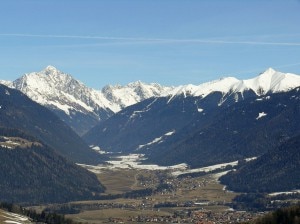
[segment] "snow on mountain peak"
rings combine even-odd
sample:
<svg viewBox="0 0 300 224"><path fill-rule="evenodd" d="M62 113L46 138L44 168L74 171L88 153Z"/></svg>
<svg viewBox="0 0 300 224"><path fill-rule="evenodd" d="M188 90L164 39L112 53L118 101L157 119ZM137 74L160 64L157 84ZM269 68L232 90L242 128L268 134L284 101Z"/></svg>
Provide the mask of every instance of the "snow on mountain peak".
<svg viewBox="0 0 300 224"><path fill-rule="evenodd" d="M63 111L68 115L76 111L84 114L91 113L100 120L101 118L99 113L105 111L109 114L117 112L123 108L154 96L160 96L161 93L170 87L164 87L157 84L146 84L139 81L131 83L125 86L118 85L114 86L108 85L101 90L95 90L88 87L68 74L62 72L53 66L50 65L41 71L29 73L12 82L10 86L21 91L35 101L43 105Z"/></svg>
<svg viewBox="0 0 300 224"><path fill-rule="evenodd" d="M46 74L61 73L58 69L51 65L49 65L43 70L45 73Z"/></svg>
<svg viewBox="0 0 300 224"><path fill-rule="evenodd" d="M276 71L272 68L270 67L267 69L262 73L261 72L261 76L263 74L274 74Z"/></svg>
<svg viewBox="0 0 300 224"><path fill-rule="evenodd" d="M71 76L64 73L52 66L48 66L43 70L39 72L34 72L26 74L13 82L13 87L21 91L27 95L32 99L40 104L48 106L52 108L56 108L63 111L69 115L71 110L83 112L90 111L88 112L93 112L93 107L86 102L86 98L92 97L89 88L85 87L82 83L72 78Z"/></svg>
<svg viewBox="0 0 300 224"><path fill-rule="evenodd" d="M118 85L113 86L111 85L105 86L102 90L102 92L108 100L115 103L119 105L119 110L122 108L132 105L148 98L153 97L157 97L161 96L163 92L168 91L173 87L165 87L160 85L156 83L146 84L140 81L136 81L138 82L133 82L128 84L124 86Z"/></svg>
<svg viewBox="0 0 300 224"><path fill-rule="evenodd" d="M219 92L226 93L230 91L233 87L235 85L239 82L239 80L233 77L225 77L227 78L223 78L209 82L204 83L197 86L192 84L180 86L175 88L169 92L165 92L165 96L170 96L170 101L174 96L178 95L182 95L187 96L189 95L192 96L201 97L203 98L213 92Z"/></svg>
<svg viewBox="0 0 300 224"><path fill-rule="evenodd" d="M168 92L164 92L164 96L169 96L171 101L176 95L182 95L186 96L189 95L203 98L213 92L220 92L224 95L228 93L242 93L245 91L250 90L254 91L258 95L263 95L267 93L273 93L287 91L294 88L300 86L300 76L295 74L287 73L282 73L275 70L269 67L268 69L256 77L250 79L244 80L240 80L233 77L229 77L223 78L209 82L204 83L199 85L185 85L179 86L175 88Z"/></svg>
<svg viewBox="0 0 300 224"><path fill-rule="evenodd" d="M282 73L270 68L254 78L245 80L240 80L233 77L228 77L197 85L183 85L176 87L167 87L154 83L147 84L140 81L133 82L126 85L110 85L106 86L100 90L95 90L88 87L68 74L62 72L53 66L49 65L43 71L29 73L12 82L0 81L3 84L21 91L33 100L56 111L64 111L71 119L79 114L83 114L92 117L92 119L97 121L108 117L126 107L152 97L168 97L169 101L179 95L200 97L203 98L214 92L221 92L223 96L221 104L229 96L233 95L237 102L239 98L237 93L242 93L242 97L244 91L252 90L257 95L286 91L300 86L300 76L288 73Z"/></svg>
<svg viewBox="0 0 300 224"><path fill-rule="evenodd" d="M291 89L295 88L300 85L300 76L295 74L279 72L271 68L268 68L267 70L262 73L258 76L251 79L245 80L242 81L244 85L244 89L240 89L243 90L247 89L251 89L258 95L263 95L270 92L272 93L279 92L287 91Z"/></svg>

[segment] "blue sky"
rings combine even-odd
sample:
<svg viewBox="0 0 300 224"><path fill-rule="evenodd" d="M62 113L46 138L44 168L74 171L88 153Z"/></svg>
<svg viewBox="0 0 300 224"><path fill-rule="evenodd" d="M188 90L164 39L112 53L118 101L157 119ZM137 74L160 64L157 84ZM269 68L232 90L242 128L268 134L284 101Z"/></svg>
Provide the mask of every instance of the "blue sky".
<svg viewBox="0 0 300 224"><path fill-rule="evenodd" d="M71 74L75 77L91 87L99 89L107 84L125 84L138 80L145 82L157 82L164 85L197 84L226 76L234 76L241 79L253 77L269 67L285 72L300 74L300 1L292 0L148 0L0 0L0 79L7 80L13 80L28 72L39 71L48 65L52 65L64 72Z"/></svg>

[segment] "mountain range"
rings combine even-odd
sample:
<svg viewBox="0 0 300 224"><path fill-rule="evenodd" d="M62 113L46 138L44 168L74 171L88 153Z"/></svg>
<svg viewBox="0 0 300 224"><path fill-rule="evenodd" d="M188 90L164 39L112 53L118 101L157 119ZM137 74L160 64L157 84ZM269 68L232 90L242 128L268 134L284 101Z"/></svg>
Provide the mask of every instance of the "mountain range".
<svg viewBox="0 0 300 224"><path fill-rule="evenodd" d="M139 81L124 86L118 85L108 85L99 90L92 89L86 86L81 82L75 79L70 75L60 71L52 66L47 66L44 70L25 74L21 77L13 81L0 81L4 85L19 90L33 100L40 104L45 106L54 112L74 130L80 136L86 133L100 122L105 120L125 108L150 98L168 97L168 101L179 95L187 95L197 97L203 99L212 93L217 92L223 94L218 103L220 105L230 98L237 102L245 97L243 93L251 91L257 95L263 95L267 93L272 93L284 91L295 88L299 82L299 76L292 74L278 72L270 68L260 75L252 79L246 80L239 80L233 77L229 77L198 85L184 85L176 87L167 87L154 83L150 84L146 84ZM197 109L202 110L202 108Z"/></svg>
<svg viewBox="0 0 300 224"><path fill-rule="evenodd" d="M110 85L105 86L102 90L95 90L86 86L81 82L75 79L70 75L62 72L52 66L47 66L45 69L39 72L34 72L26 74L12 82L8 81L1 81L1 83L11 88L14 88L22 92L34 101L48 108L54 112L74 130L80 135L82 135L99 122L106 119L115 113L128 106L134 104L150 97L157 97L163 92L170 89L170 87L164 87L158 84L145 84L140 81L123 86L118 85L114 86Z"/></svg>
<svg viewBox="0 0 300 224"><path fill-rule="evenodd" d="M279 162L283 154L278 155L278 149L289 154L289 150L293 150L298 147L294 140L300 135L300 76L289 73L283 73L270 68L252 79L240 80L233 77L229 77L198 85L185 85L174 87L168 87L157 84L147 84L140 82L131 83L125 86L106 86L101 90L93 90L71 76L60 71L51 65L40 72L29 73L12 82L6 81L0 82L16 90L1 85L2 100L1 105L1 125L25 130L31 135L53 148L61 155L76 162L91 164L99 163L103 159L86 145L97 146L102 150L114 152L145 154L147 159L144 163L153 163L163 165L172 165L180 163L185 163L191 167L199 167L241 160L250 157L258 157L257 162L249 163L249 168L241 168L242 172L230 173L224 177L224 181L229 180L242 186L245 181L239 174L254 175L249 170L257 172L264 168L261 164L270 158ZM293 172L300 168L295 161L287 157L287 161L292 161L291 165L283 171L283 176L287 175L286 171ZM300 180L296 178L292 186L298 186ZM271 168L263 176L271 175ZM256 191L262 191L267 188L263 186Z"/></svg>
<svg viewBox="0 0 300 224"><path fill-rule="evenodd" d="M284 138L288 138L300 130L298 121L300 116L298 111L299 103L298 99L299 93L296 87L300 85L300 76L278 72L272 69L268 69L257 77L249 80L238 80L234 78L226 78L196 86L189 85L174 88L167 95L156 98L150 98L134 105L128 107L99 124L82 137L91 145L97 145L101 148L108 151L132 153L137 152L146 154L148 161L164 165L171 165L184 162L194 167L210 165L216 163L229 162L249 156L256 156L266 151L266 147L276 146ZM291 122L286 122L289 115Z"/></svg>

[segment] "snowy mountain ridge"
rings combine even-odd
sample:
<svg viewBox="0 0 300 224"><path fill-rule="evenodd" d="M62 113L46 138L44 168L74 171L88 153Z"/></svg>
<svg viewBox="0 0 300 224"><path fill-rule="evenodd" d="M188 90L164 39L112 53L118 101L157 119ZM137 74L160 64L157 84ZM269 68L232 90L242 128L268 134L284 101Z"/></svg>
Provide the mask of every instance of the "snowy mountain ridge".
<svg viewBox="0 0 300 224"><path fill-rule="evenodd" d="M197 85L192 84L175 87L170 87L162 86L156 83L146 84L140 81L130 83L126 86L116 85L115 86L109 85L105 86L102 90L95 90L86 86L81 82L75 79L71 76L58 70L52 66L47 66L43 71L26 74L20 78L12 82L6 81L0 81L3 84L21 91L35 101L43 105L60 109L69 115L72 110L78 111L84 113L89 112L93 113L97 116L96 111L101 108L107 111L115 113L126 107L146 99L153 97L174 97L177 95L194 96L203 98L213 92L221 92L224 94L242 92L249 90L253 90L258 95L262 95L269 93L283 92L294 88L300 85L300 76L289 73L282 73L270 68L256 77L246 80L242 80L232 77L227 77Z"/></svg>
<svg viewBox="0 0 300 224"><path fill-rule="evenodd" d="M109 85L100 90L93 89L86 86L81 82L75 79L70 75L62 72L52 66L47 66L45 69L39 72L34 72L26 74L12 82L6 81L0 81L0 83L12 88L18 89L30 98L38 103L47 107L54 111L76 131L80 134L82 134L101 120L105 119L124 108L148 98L160 96L162 92L169 90L172 87L165 87L158 84L145 84L139 81L123 86L118 85L114 86ZM82 123L85 126L84 131L80 131ZM85 119L87 115L89 119Z"/></svg>
<svg viewBox="0 0 300 224"><path fill-rule="evenodd" d="M16 80L11 83L11 87L15 88L21 91L33 100L41 104L49 107L53 107L61 110L70 115L71 110L73 110L85 113L86 112L94 112L94 108L100 107L104 108L108 108L110 102L106 101L100 97L100 95L94 90L87 87L82 83L72 78L70 75L63 73L51 66L47 66L43 71L39 72L35 72L27 74Z"/></svg>
<svg viewBox="0 0 300 224"><path fill-rule="evenodd" d="M160 97L164 92L168 92L174 88L175 87L170 87L162 86L156 83L146 84L140 81L136 81L138 82L132 82L125 86L117 85L114 86L110 85L105 86L101 91L105 98L110 101L116 103L118 106L114 112L117 112L123 108L152 97Z"/></svg>
<svg viewBox="0 0 300 224"><path fill-rule="evenodd" d="M99 121L104 120L128 106L132 105L152 97L167 97L169 101L180 95L204 98L214 92L221 92L223 97L219 103L219 105L226 101L226 98L232 95L239 101L245 91L251 90L257 95L264 95L268 93L284 92L294 88L300 85L300 76L289 73L282 73L270 68L256 77L246 80L242 80L232 77L223 78L198 85L183 85L176 87L170 87L162 86L156 83L146 84L140 81L134 82L124 86L118 85L108 85L100 90L96 90L88 87L68 74L62 72L52 66L47 66L43 71L28 73L12 82L6 81L0 81L3 84L21 91L30 98L38 103L47 107L55 112L63 120L69 124L77 133L81 135L97 124Z"/></svg>
<svg viewBox="0 0 300 224"><path fill-rule="evenodd" d="M221 92L224 94L242 93L245 91L250 90L254 91L256 95L264 95L267 93L271 93L284 92L300 86L300 76L295 74L287 73L283 73L270 68L264 72L257 76L251 79L244 80L240 80L236 78L230 77L223 78L209 82L198 85L187 85L179 86L175 88L169 92L164 92L165 96L170 96L171 98L177 95L188 95L205 98L208 95L213 92Z"/></svg>
<svg viewBox="0 0 300 224"><path fill-rule="evenodd" d="M95 112L96 109L102 108L109 111L116 112L127 106L131 105L153 96L159 96L161 92L171 88L161 86L158 84L145 84L139 81L123 86L118 85L114 86L109 85L105 87L100 91L87 87L81 82L75 79L71 76L58 70L52 66L47 66L44 70L27 74L12 82L2 81L2 83L10 87L18 89L35 101L43 105L56 107L62 110L69 115L71 110L75 110L81 112Z"/></svg>

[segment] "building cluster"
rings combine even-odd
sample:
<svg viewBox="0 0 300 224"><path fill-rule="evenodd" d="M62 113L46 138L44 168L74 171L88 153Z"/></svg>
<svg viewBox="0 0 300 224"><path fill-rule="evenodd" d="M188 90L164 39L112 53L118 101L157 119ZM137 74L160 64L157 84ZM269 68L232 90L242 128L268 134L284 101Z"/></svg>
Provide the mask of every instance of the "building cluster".
<svg viewBox="0 0 300 224"><path fill-rule="evenodd" d="M233 211L221 212L215 213L208 210L191 211L185 210L181 210L183 211L178 211L171 216L146 215L140 215L135 217L123 218L110 218L109 221L113 223L185 223L206 224L225 224L242 223L250 221L263 214L245 212Z"/></svg>

